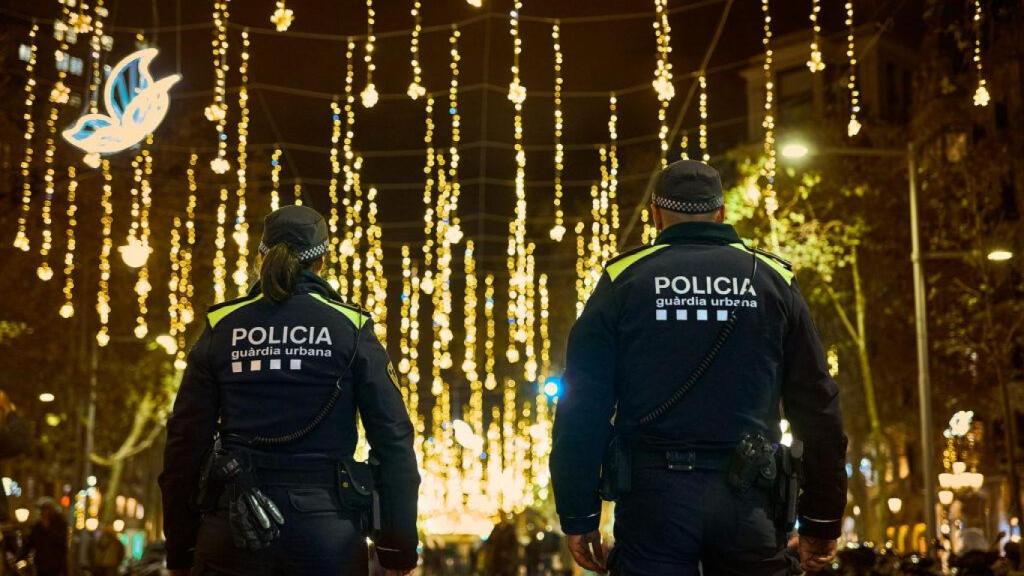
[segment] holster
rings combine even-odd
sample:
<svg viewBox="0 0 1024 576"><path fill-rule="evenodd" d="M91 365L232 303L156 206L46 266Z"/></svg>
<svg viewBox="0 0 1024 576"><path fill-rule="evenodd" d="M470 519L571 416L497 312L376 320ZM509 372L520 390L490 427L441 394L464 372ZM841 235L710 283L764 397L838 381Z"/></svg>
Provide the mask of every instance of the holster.
<svg viewBox="0 0 1024 576"><path fill-rule="evenodd" d="M781 531L787 533L793 530L797 519L797 511L802 472L802 460L803 444L798 440L794 440L793 446L780 446L777 455L779 474L779 480L773 493L773 499L775 506L775 519L777 528Z"/></svg>
<svg viewBox="0 0 1024 576"><path fill-rule="evenodd" d="M360 519L364 535L372 536L380 532L382 528L382 504L379 491L377 487L379 479L379 464L372 456L368 462L360 462L350 458L341 461L338 468L338 493L341 504L344 509Z"/></svg>
<svg viewBox="0 0 1024 576"><path fill-rule="evenodd" d="M602 500L613 502L619 500L631 491L632 475L632 450L629 441L622 435L614 432L604 453L599 486L599 494Z"/></svg>
<svg viewBox="0 0 1024 576"><path fill-rule="evenodd" d="M779 475L777 458L778 450L768 439L759 434L746 434L737 445L731 459L728 471L728 482L733 489L740 493L744 493L754 486L772 488L776 486Z"/></svg>

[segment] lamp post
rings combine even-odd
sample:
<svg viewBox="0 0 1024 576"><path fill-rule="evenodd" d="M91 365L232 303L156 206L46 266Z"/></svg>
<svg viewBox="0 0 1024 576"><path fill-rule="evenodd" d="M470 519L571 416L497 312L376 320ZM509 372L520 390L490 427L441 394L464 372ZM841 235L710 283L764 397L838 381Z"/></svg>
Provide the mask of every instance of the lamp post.
<svg viewBox="0 0 1024 576"><path fill-rule="evenodd" d="M925 521L930 540L938 535L935 502L937 493L934 457L933 422L931 403L931 386L928 353L927 313L926 290L923 262L925 258L962 257L972 252L923 254L921 249L919 215L917 197L917 177L916 156L913 143L909 141L905 149L852 147L826 148L814 151L806 144L796 139L781 143L780 154L784 159L799 160L811 154L848 157L880 157L905 159L908 182L908 198L910 210L911 258L914 285L915 327L918 370L918 387L921 442L924 508ZM985 255L989 261L1006 261L1013 257L1013 252L1003 249L993 249ZM1010 449L1010 472L1011 488L1019 492L1012 445ZM1014 492L1013 505L1020 517L1019 493ZM1015 439L1008 426L1007 441L1011 446Z"/></svg>

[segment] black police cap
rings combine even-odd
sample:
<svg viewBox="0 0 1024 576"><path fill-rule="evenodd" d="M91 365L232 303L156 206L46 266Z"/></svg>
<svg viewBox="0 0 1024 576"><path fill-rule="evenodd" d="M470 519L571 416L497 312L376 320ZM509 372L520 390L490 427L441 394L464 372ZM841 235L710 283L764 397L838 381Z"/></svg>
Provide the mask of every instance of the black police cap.
<svg viewBox="0 0 1024 576"><path fill-rule="evenodd" d="M676 212L695 214L712 212L722 207L724 200L720 176L716 170L703 162L692 160L679 160L663 169L657 181L653 196L653 203L661 208Z"/></svg>
<svg viewBox="0 0 1024 576"><path fill-rule="evenodd" d="M284 243L295 252L301 262L306 263L317 259L325 253L329 242L328 227L324 217L314 209L300 205L287 205L272 212L265 218L263 235L259 247L260 254L266 254L275 244Z"/></svg>

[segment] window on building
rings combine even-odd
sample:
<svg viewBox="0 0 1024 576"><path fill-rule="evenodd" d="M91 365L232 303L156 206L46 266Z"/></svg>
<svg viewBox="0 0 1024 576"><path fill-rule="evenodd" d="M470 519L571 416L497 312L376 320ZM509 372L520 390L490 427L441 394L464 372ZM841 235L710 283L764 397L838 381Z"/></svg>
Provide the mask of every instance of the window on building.
<svg viewBox="0 0 1024 576"><path fill-rule="evenodd" d="M813 91L813 76L805 65L801 65L778 71L776 79L777 107L780 124L798 124L811 120L813 115L814 96Z"/></svg>

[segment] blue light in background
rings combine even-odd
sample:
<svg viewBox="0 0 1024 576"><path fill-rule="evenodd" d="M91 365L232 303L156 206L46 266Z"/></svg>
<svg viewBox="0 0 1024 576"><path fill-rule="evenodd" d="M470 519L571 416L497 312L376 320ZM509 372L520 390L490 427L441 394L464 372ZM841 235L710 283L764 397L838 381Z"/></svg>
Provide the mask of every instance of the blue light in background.
<svg viewBox="0 0 1024 576"><path fill-rule="evenodd" d="M551 376L546 379L542 386L542 391L544 395L553 400L560 397L562 390L562 382L561 377L555 376Z"/></svg>

